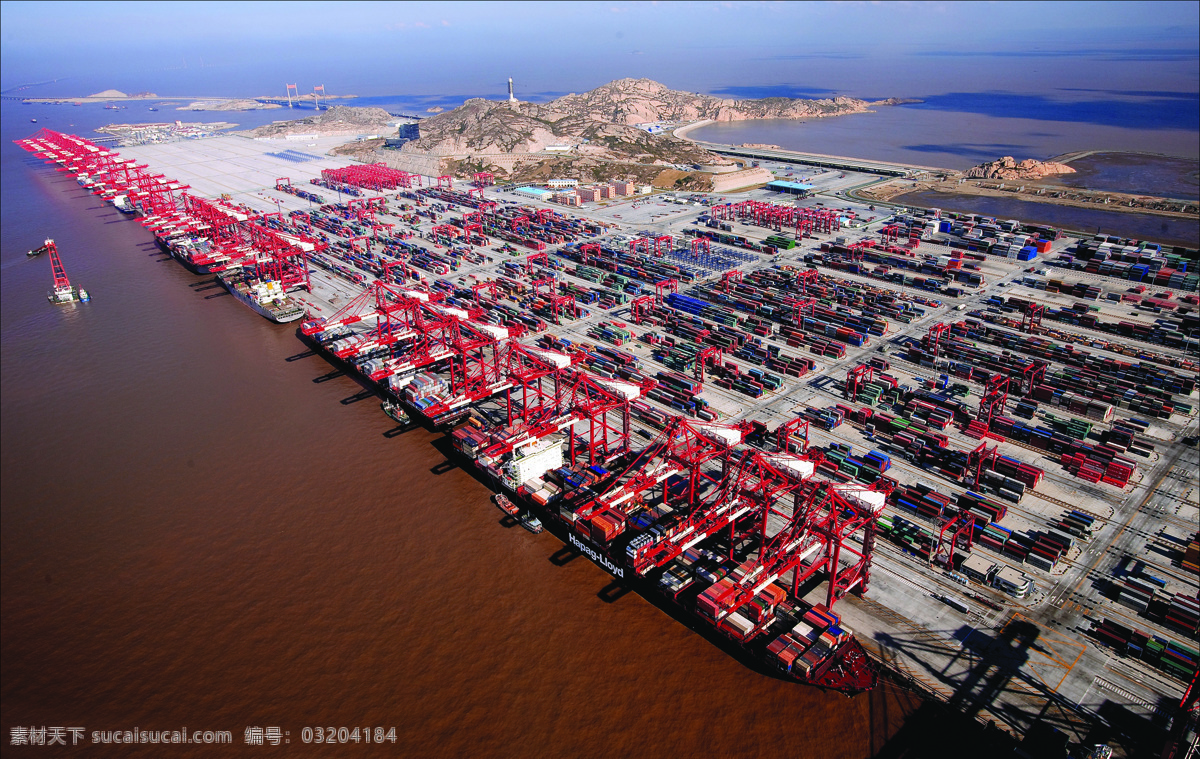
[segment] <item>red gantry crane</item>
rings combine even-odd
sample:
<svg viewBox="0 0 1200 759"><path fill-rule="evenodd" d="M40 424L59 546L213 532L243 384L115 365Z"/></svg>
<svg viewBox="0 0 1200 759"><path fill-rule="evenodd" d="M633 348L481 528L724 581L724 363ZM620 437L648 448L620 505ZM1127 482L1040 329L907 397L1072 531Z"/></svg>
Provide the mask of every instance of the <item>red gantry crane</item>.
<svg viewBox="0 0 1200 759"><path fill-rule="evenodd" d="M815 573L822 572L828 577L827 608L832 609L836 601L855 588L861 593L868 589L878 517L895 483L882 476L869 486L843 485L809 480L789 510L764 510L763 525L769 525L769 516L786 517L786 523L774 534L763 533L759 554L743 576L717 598L719 621L755 597L761 590L790 573L793 598L799 596L799 586ZM843 553L851 557L850 563L843 563Z"/></svg>
<svg viewBox="0 0 1200 759"><path fill-rule="evenodd" d="M849 400L855 400L865 384L874 380L875 372L875 367L868 364L861 364L848 370L845 385L845 397Z"/></svg>
<svg viewBox="0 0 1200 759"><path fill-rule="evenodd" d="M609 540L624 530L626 514L651 495L652 489L662 485L661 499L687 514L689 518L709 499L714 498L721 482L729 473L728 455L733 447L744 440L747 430L739 427L694 421L685 417L673 417L656 438L611 482L608 490L576 510L572 517L577 529L587 534L595 533L587 523L604 515L616 520L617 530L604 536ZM670 495L666 480L676 476L683 477L686 484L677 496ZM708 469L704 465L718 457L722 459L719 473ZM638 537L629 548L646 545L645 538Z"/></svg>
<svg viewBox="0 0 1200 759"><path fill-rule="evenodd" d="M1008 395L1008 390L1010 379L999 374L996 374L989 378L985 391L981 398L978 409L978 419L990 431L992 419L1004 413Z"/></svg>
<svg viewBox="0 0 1200 759"><path fill-rule="evenodd" d="M45 248L49 254L49 259L51 263L53 280L53 290L50 295L51 302L58 303L67 302L75 299L75 293L63 266L55 242L51 239L46 239L44 243Z"/></svg>

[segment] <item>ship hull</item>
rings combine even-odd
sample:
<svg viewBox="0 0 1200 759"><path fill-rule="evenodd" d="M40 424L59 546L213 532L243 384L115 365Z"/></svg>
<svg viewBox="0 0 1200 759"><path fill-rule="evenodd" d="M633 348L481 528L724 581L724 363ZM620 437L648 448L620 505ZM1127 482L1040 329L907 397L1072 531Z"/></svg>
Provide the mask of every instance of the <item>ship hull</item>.
<svg viewBox="0 0 1200 759"><path fill-rule="evenodd" d="M178 247L172 245L160 238L156 237L156 241L161 249L172 256L182 265L191 272L199 275L210 274L214 273L214 264L197 265L180 252Z"/></svg>
<svg viewBox="0 0 1200 759"><path fill-rule="evenodd" d="M257 301L248 290L238 287L236 283L230 281L224 276L217 277L225 287L238 301L265 318L275 323L288 323L302 319L305 313L303 309L298 307L281 310L273 310Z"/></svg>
<svg viewBox="0 0 1200 759"><path fill-rule="evenodd" d="M607 551L587 538L579 536L572 526L560 518L558 509L535 502L505 485L468 455L454 448L455 454L468 463L481 478L513 502L529 512L540 516L546 532L550 532L568 547L587 557L622 586L632 590L751 669L766 675L789 681L835 691L851 696L871 690L877 683L876 669L857 640L852 637L807 676L781 668L767 657L765 635L747 643L742 643L723 633L709 620L657 583L639 576L619 559L608 555ZM869 679L851 684L823 682L827 673L852 660L864 661L872 674Z"/></svg>
<svg viewBox="0 0 1200 759"><path fill-rule="evenodd" d="M444 415L436 417L431 417L418 408L406 401L401 394L394 392L385 380L381 382L372 379L361 371L353 362L335 355L326 345L297 329L298 334L303 342L326 359L330 364L352 376L366 387L376 392L388 400L398 404L408 416L411 422L420 422L434 429L446 429L458 423L469 411L469 407L464 410L455 410Z"/></svg>

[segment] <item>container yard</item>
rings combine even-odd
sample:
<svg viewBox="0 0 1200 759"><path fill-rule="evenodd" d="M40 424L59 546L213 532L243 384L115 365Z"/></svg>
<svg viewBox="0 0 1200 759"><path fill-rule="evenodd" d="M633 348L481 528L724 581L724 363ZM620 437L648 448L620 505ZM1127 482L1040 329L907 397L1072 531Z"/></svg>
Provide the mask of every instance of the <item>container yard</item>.
<svg viewBox="0 0 1200 759"><path fill-rule="evenodd" d="M239 300L272 321L297 320L299 337L352 377L426 426L447 431L457 456L550 535L517 537L558 551L558 540L597 564L597 583L617 579L754 670L852 695L872 687L882 673L1017 735L1050 711L1056 727L1081 742L1098 722L1123 731L1130 719L1165 732L1197 670L1200 573L1196 378L1200 363L1200 253L1145 241L1071 237L1018 221L847 204L836 193L868 178L802 167L816 195L799 201L765 189L671 203L663 196L629 198L588 211L535 200L493 186L491 175L428 177L322 155L329 146L222 137L111 150L45 129L20 144L106 199L128 198L163 249L197 274L244 279Z"/></svg>

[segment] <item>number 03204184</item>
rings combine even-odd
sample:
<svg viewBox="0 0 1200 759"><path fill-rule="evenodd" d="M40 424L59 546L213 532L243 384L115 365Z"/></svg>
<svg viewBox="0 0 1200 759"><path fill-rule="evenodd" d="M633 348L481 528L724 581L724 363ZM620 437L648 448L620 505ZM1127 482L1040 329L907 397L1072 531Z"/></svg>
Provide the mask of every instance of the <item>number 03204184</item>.
<svg viewBox="0 0 1200 759"><path fill-rule="evenodd" d="M306 727L301 730L301 740L305 743L397 743L396 727Z"/></svg>

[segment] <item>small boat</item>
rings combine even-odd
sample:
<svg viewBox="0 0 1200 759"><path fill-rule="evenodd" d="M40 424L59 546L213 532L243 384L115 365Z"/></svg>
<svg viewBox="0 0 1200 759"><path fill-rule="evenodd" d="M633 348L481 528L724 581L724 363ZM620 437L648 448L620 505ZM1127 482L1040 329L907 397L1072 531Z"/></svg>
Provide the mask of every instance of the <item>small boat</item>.
<svg viewBox="0 0 1200 759"><path fill-rule="evenodd" d="M33 249L27 252L27 257L36 257L42 255L47 250L47 246L43 245L43 246Z"/></svg>
<svg viewBox="0 0 1200 759"><path fill-rule="evenodd" d="M410 423L411 419L403 409L399 403L385 401L381 403L381 408L388 416L399 424L404 425Z"/></svg>
<svg viewBox="0 0 1200 759"><path fill-rule="evenodd" d="M493 501L501 510L510 515L516 515L520 513L520 507L514 504L502 493L498 493L493 496Z"/></svg>
<svg viewBox="0 0 1200 759"><path fill-rule="evenodd" d="M31 123L37 123L37 119L35 118L31 118Z"/></svg>
<svg viewBox="0 0 1200 759"><path fill-rule="evenodd" d="M90 295L84 288L78 288L78 295L80 302L87 302L91 300Z"/></svg>
<svg viewBox="0 0 1200 759"><path fill-rule="evenodd" d="M543 525L537 517L528 512L518 517L518 520L523 527L532 533L537 534L542 532L544 528Z"/></svg>

